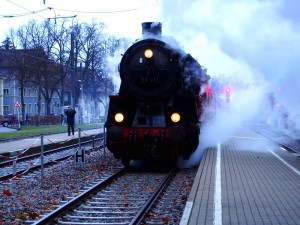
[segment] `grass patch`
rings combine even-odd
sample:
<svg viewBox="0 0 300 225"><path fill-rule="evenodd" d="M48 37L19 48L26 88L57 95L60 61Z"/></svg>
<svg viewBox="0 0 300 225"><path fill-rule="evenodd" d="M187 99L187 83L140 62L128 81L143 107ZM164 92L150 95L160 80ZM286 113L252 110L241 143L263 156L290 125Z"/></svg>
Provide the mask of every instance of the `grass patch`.
<svg viewBox="0 0 300 225"><path fill-rule="evenodd" d="M27 126L21 126L21 129L14 132L4 132L0 133L0 139L5 139L22 137L38 135L43 134L49 134L56 133L67 132L67 125L41 125L37 127L38 126L33 125L29 125ZM91 123L89 124L76 124L75 127L75 131L77 131L79 127L83 130L88 129L95 129L103 127L103 123Z"/></svg>

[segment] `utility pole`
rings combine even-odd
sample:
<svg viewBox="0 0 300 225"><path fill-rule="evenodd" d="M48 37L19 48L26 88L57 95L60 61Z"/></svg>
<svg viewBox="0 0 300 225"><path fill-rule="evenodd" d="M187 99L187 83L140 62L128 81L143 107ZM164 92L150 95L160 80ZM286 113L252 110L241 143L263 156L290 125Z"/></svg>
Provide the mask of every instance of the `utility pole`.
<svg viewBox="0 0 300 225"><path fill-rule="evenodd" d="M71 45L70 60L71 66L70 64L71 74L71 105L75 110L75 78L74 61L74 32L72 29L71 36Z"/></svg>

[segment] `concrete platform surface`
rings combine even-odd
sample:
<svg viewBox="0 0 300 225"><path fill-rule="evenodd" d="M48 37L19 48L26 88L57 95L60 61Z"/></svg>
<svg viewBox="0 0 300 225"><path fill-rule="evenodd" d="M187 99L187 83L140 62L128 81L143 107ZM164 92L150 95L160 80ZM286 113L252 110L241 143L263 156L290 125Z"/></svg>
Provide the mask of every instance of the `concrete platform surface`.
<svg viewBox="0 0 300 225"><path fill-rule="evenodd" d="M229 137L227 141L206 149L201 161L195 181L186 206L186 211L189 211L181 221L181 225L187 224L192 225L197 225L202 224L209 225L216 224L221 225L266 224L270 225L293 224L293 225L300 224L300 193L299 189L300 185L300 160L292 154L269 142L265 139L250 132L238 132L236 135Z"/></svg>

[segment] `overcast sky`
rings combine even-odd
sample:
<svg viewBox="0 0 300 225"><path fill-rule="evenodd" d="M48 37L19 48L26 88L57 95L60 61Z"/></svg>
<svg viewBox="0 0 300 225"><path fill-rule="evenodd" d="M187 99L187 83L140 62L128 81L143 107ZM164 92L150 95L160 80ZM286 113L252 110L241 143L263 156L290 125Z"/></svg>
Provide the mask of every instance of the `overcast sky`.
<svg viewBox="0 0 300 225"><path fill-rule="evenodd" d="M191 53L201 64L207 68L210 75L217 77L221 75L228 76L235 76L244 82L253 85L249 89L243 102L251 100L245 107L255 104L255 100L262 97L258 94L267 89L271 91L281 90L279 97L293 116L296 116L295 123L299 120L300 103L299 99L300 93L300 59L299 55L300 49L300 22L299 18L300 0L86 0L82 1L68 0L45 0L45 5L42 0L0 0L0 30L3 40L9 27L13 26L16 28L30 19L44 20L48 18L78 15L78 19L82 21L96 19L100 22L105 22L108 26L109 31L119 35L135 38L140 37L141 29L141 22L148 21L160 21L163 25L163 35L174 36L182 45L186 51ZM16 14L27 14L22 16ZM15 16L10 18L4 17Z"/></svg>
<svg viewBox="0 0 300 225"><path fill-rule="evenodd" d="M11 26L17 27L27 21L32 19L41 20L57 17L57 22L58 24L61 17L71 17L76 15L76 19L83 21L91 21L91 19L95 19L100 22L105 22L111 31L128 36L138 35L140 32L140 25L141 21L149 21L156 20L159 10L159 2L155 0L86 0L82 1L78 0L45 0L45 5L43 0L0 0L0 30L3 35ZM70 18L70 24L73 19ZM129 28L130 34L128 31Z"/></svg>

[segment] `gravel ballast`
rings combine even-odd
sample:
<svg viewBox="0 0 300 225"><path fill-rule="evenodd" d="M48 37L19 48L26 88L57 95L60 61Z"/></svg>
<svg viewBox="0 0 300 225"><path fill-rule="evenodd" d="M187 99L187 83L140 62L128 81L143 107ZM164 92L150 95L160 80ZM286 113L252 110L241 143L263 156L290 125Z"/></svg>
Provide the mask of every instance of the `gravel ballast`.
<svg viewBox="0 0 300 225"><path fill-rule="evenodd" d="M73 197L79 195L81 190L85 187L90 185L94 182L98 181L104 176L112 174L113 172L122 167L120 160L116 160L111 153L107 152L104 155L102 150L98 150L87 154L85 165L81 167L75 164L74 159L69 159L58 163L44 169L44 173L43 180L41 180L41 173L40 171L26 175L20 175L6 181L0 182L0 199L1 203L0 210L0 225L6 225L11 224L15 225L24 224L26 220L37 220L41 214L45 214L53 210L63 201L67 201Z"/></svg>

